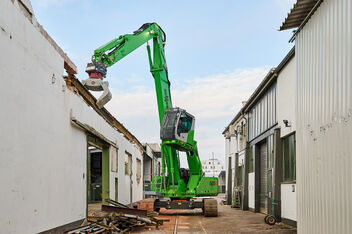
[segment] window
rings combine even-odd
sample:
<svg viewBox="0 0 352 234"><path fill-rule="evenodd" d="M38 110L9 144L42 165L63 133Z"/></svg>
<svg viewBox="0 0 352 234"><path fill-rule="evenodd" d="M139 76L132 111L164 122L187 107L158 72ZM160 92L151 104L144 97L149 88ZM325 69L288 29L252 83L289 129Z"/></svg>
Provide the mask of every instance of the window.
<svg viewBox="0 0 352 234"><path fill-rule="evenodd" d="M283 139L283 180L286 181L292 181L296 180L296 166L295 161L296 157L295 152L295 134L293 134Z"/></svg>
<svg viewBox="0 0 352 234"><path fill-rule="evenodd" d="M141 176L141 160L140 159L136 159L137 165L137 170L136 175L137 181L140 180Z"/></svg>
<svg viewBox="0 0 352 234"><path fill-rule="evenodd" d="M254 165L253 155L254 157L253 152L253 147L255 146L251 146L249 149L249 173L255 172L254 171L254 166L253 163Z"/></svg>
<svg viewBox="0 0 352 234"><path fill-rule="evenodd" d="M112 146L110 147L111 163L111 171L114 172L118 172L118 149Z"/></svg>
<svg viewBox="0 0 352 234"><path fill-rule="evenodd" d="M118 178L115 178L115 201L118 201Z"/></svg>
<svg viewBox="0 0 352 234"><path fill-rule="evenodd" d="M268 148L267 146L268 154L268 166L267 164L268 169L269 169L273 168L274 162L273 164L274 155L273 157L274 153L274 140L273 135L270 135L268 138Z"/></svg>
<svg viewBox="0 0 352 234"><path fill-rule="evenodd" d="M132 155L130 153L126 152L125 153L125 174L129 176L133 175L132 174Z"/></svg>

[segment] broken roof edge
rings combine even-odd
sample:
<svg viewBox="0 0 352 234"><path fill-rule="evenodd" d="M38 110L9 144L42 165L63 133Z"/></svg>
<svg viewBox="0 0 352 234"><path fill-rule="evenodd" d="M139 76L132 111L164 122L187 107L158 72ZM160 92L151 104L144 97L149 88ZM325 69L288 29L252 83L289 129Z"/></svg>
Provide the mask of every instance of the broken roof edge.
<svg viewBox="0 0 352 234"><path fill-rule="evenodd" d="M290 39L289 41L290 43L294 41L296 37L296 36L302 29L324 0L297 0L290 12L278 30L281 31L295 28L299 28L298 29L293 31L294 33Z"/></svg>
<svg viewBox="0 0 352 234"><path fill-rule="evenodd" d="M73 74L67 74L69 75L64 77L67 85L68 89L72 91L71 87L73 86L77 91L79 95L83 98L86 103L90 106L111 126L119 132L123 134L125 138L132 142L137 144L141 151L141 153L145 151L143 146L139 140L121 123L106 109L104 107L100 109L96 104L96 99L83 85Z"/></svg>
<svg viewBox="0 0 352 234"><path fill-rule="evenodd" d="M304 20L314 7L319 0L297 0L294 4L281 26L280 25L279 31L295 28L300 26Z"/></svg>
<svg viewBox="0 0 352 234"><path fill-rule="evenodd" d="M68 74L77 74L77 67L67 55L55 41L47 32L44 28L37 20L34 13L31 2L30 0L18 0L16 3L21 10L24 15L34 27L35 28L37 28L41 35L47 40L63 59L64 61L64 68ZM13 0L12 1L13 4L16 2Z"/></svg>
<svg viewBox="0 0 352 234"><path fill-rule="evenodd" d="M63 59L64 61L64 67L67 73L70 74L77 74L77 67L62 49L58 45L55 41L47 32L43 27L42 25L37 22L37 26L38 24L39 31L42 35L53 47Z"/></svg>
<svg viewBox="0 0 352 234"><path fill-rule="evenodd" d="M262 96L261 93L265 91L267 86L270 85L273 78L276 78L283 69L295 55L295 47L294 45L284 58L279 64L276 68L271 68L270 70L249 98L246 103L235 116L231 121L225 128L222 133L224 135L229 129L230 125L234 124L241 116L247 113L249 108L255 104L256 99L260 98Z"/></svg>

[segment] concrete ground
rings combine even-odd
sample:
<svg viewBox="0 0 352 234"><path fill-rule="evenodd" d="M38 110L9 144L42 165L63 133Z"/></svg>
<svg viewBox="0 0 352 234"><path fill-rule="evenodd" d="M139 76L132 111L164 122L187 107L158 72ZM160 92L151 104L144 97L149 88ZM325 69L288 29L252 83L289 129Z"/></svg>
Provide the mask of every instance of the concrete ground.
<svg viewBox="0 0 352 234"><path fill-rule="evenodd" d="M296 228L280 223L271 226L264 223L264 219L265 215L248 211L243 211L239 209L235 209L228 206L219 204L219 217L204 217L202 214L200 209L181 211L172 210L166 210L162 209L158 217L163 218L169 218L171 222L165 222L158 230L154 227L148 227L132 231L132 233L187 233L281 233L296 233Z"/></svg>

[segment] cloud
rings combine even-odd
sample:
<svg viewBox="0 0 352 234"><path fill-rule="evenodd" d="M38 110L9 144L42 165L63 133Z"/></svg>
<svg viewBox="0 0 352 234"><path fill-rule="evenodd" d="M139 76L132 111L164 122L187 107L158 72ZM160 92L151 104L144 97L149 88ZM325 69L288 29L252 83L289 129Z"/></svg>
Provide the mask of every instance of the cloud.
<svg viewBox="0 0 352 234"><path fill-rule="evenodd" d="M258 68L241 69L232 72L190 79L184 83L172 85L171 89L173 105L185 109L196 117L196 139L198 143L199 152L202 159L208 159L213 151L217 157L224 158L224 139L221 133L223 129L239 111L242 105L242 101L247 100L268 71L270 67L260 67ZM138 138L143 142L159 142L159 126L156 97L154 87L136 86L129 91L113 89L113 98L105 107L134 134Z"/></svg>

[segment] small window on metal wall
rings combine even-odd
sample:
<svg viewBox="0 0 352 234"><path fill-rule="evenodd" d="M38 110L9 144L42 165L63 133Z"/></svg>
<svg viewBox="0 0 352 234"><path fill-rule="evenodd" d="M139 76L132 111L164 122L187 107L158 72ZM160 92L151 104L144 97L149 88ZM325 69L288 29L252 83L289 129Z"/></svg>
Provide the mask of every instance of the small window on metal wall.
<svg viewBox="0 0 352 234"><path fill-rule="evenodd" d="M111 165L111 171L114 172L118 172L118 149L112 146L110 148Z"/></svg>
<svg viewBox="0 0 352 234"><path fill-rule="evenodd" d="M274 156L274 142L273 135L270 135L268 138L268 148L267 146L268 154L268 166L267 164L268 169L269 169L273 168L274 162L273 164Z"/></svg>
<svg viewBox="0 0 352 234"><path fill-rule="evenodd" d="M136 160L137 164L137 170L136 175L137 181L140 180L141 176L141 160L139 159Z"/></svg>
<svg viewBox="0 0 352 234"><path fill-rule="evenodd" d="M252 145L249 149L249 173L255 172L254 171L254 158L253 151L253 147Z"/></svg>
<svg viewBox="0 0 352 234"><path fill-rule="evenodd" d="M131 176L132 174L132 155L130 153L126 152L125 153L125 175Z"/></svg>
<svg viewBox="0 0 352 234"><path fill-rule="evenodd" d="M283 139L283 180L286 181L292 181L296 180L296 164L295 139L295 134L293 134Z"/></svg>
<svg viewBox="0 0 352 234"><path fill-rule="evenodd" d="M270 135L268 138L268 148L267 146L268 153L267 151L268 159L267 169L268 168L267 176L268 192L272 192L272 182L273 168L274 162L273 164L274 158L274 135Z"/></svg>

